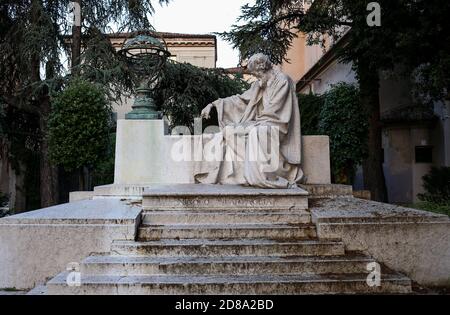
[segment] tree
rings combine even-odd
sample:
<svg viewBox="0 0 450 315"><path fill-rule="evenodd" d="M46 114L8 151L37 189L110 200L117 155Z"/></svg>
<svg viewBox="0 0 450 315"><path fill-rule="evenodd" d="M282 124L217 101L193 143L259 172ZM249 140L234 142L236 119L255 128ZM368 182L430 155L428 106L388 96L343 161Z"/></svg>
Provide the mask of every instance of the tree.
<svg viewBox="0 0 450 315"><path fill-rule="evenodd" d="M420 0L411 2L409 9L410 23L407 24L400 30L396 46L400 52L396 54L397 62L402 63L405 67L406 72L412 72L416 90L416 94L426 99L435 101L446 100L450 102L450 25L447 20L450 15L450 6L447 0Z"/></svg>
<svg viewBox="0 0 450 315"><path fill-rule="evenodd" d="M359 89L355 86L344 83L339 83L332 86L330 90L323 96L325 102L320 110L318 128L321 134L329 135L330 139L331 164L335 182L349 185L353 184L357 166L367 157L367 147L368 125L367 116L365 110L361 110L359 103Z"/></svg>
<svg viewBox="0 0 450 315"><path fill-rule="evenodd" d="M340 59L347 62L351 61L359 81L361 105L366 109L369 115L369 135L368 139L369 149L368 159L364 162L364 179L366 188L370 190L375 200L386 201L387 196L382 164L382 150L379 95L379 73L383 70L392 70L398 62L410 65L410 69L429 62L437 79L441 75L446 75L442 70L442 64L448 65L448 44L438 44L442 49L439 58L431 50L436 39L426 31L435 30L444 38L448 38L448 27L444 27L445 15L448 19L448 4L442 0L384 0L378 1L381 8L381 27L370 27L367 21L369 1L359 0L315 0L308 10L304 5L305 1L279 0L256 0L254 5L247 5L242 8L242 14L238 21L245 25L235 25L230 32L219 34L224 38L230 41L241 50L243 58L257 51L261 51L269 55L273 61L279 63L284 59L292 41L298 32L307 33L309 44L324 44L328 38L336 41L343 38L345 32L345 42L337 52ZM421 21L418 17L425 13L427 29L419 31ZM416 46L427 52L420 57L416 56ZM434 27L435 19L438 15L439 23ZM438 85L437 90L442 91L443 85ZM448 81L440 79L439 81L447 83ZM422 39L421 43L414 42Z"/></svg>
<svg viewBox="0 0 450 315"><path fill-rule="evenodd" d="M320 133L319 129L320 113L323 107L324 103L324 97L325 96L311 93L307 94L298 93L298 100L300 112L301 122L301 131L303 135L319 135Z"/></svg>
<svg viewBox="0 0 450 315"><path fill-rule="evenodd" d="M101 162L107 153L109 141L109 135L112 115L111 110L103 90L88 82L78 79L70 83L67 87L52 100L52 110L49 116L48 123L48 139L50 146L50 155L51 161L58 165L63 166L66 171L80 170L80 190L88 190L89 188L83 177L83 169L86 168L91 170Z"/></svg>
<svg viewBox="0 0 450 315"><path fill-rule="evenodd" d="M65 56L69 55L68 39L71 33L71 26L67 18L69 0L44 1L40 0L4 0L0 5L0 84L1 100L6 106L18 109L17 114L22 117L22 112L28 113L30 118L39 120L39 145L41 205L43 207L58 203L58 190L57 183L58 175L57 168L50 162L48 144L45 136L47 132L47 118L51 112L50 95L62 89L70 77L64 70ZM78 75L103 85L109 89L110 98L119 99L121 95L132 91L131 76L125 64L120 60L105 33L112 30L109 25L117 25L116 31L133 31L152 28L147 15L154 13L153 0L121 0L115 1L77 0L82 6L82 18L81 25L73 35L74 56L80 56L84 63L79 63L75 57L71 75ZM81 38L83 42L83 55L79 53ZM13 137L14 130L10 130L6 138ZM163 5L170 0L158 0Z"/></svg>
<svg viewBox="0 0 450 315"><path fill-rule="evenodd" d="M170 118L171 123L171 127L180 126L186 126L192 130L194 118L199 116L202 109L207 105L217 99L241 93L249 87L247 83L239 77L235 78L231 78L223 69L214 69L200 68L187 63L180 63L168 61L164 68L161 81L154 94L155 101L164 114ZM216 124L218 120L213 117L204 125L212 124Z"/></svg>
<svg viewBox="0 0 450 315"><path fill-rule="evenodd" d="M450 207L450 167L441 167L439 168L433 167L428 174L423 177L425 193L419 195L419 200L426 201L438 204L446 205Z"/></svg>

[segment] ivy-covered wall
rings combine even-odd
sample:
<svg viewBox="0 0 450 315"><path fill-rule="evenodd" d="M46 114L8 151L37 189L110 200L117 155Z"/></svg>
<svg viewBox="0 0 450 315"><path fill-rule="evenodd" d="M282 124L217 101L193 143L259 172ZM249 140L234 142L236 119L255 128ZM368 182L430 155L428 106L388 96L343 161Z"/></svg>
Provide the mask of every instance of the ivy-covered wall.
<svg viewBox="0 0 450 315"><path fill-rule="evenodd" d="M347 184L352 184L354 179L357 166L361 164L367 153L368 118L366 112L360 105L358 88L353 85L345 83L339 83L332 86L328 92L322 95L317 95L311 94L307 95L299 94L299 103L301 114L302 134L307 135L328 135L330 138L330 147L332 174L333 181L336 183Z"/></svg>

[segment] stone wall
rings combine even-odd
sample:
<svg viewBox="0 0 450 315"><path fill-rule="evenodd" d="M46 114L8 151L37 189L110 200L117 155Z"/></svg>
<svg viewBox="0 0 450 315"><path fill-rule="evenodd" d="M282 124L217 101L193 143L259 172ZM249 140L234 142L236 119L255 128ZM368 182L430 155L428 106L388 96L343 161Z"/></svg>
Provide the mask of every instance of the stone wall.
<svg viewBox="0 0 450 315"><path fill-rule="evenodd" d="M343 197L327 200L316 201L310 205L313 219L317 226L319 239L342 239L347 251L360 251L370 255L391 269L401 272L420 284L427 286L450 286L450 220L448 216L353 198Z"/></svg>
<svg viewBox="0 0 450 315"><path fill-rule="evenodd" d="M45 282L51 277L66 269L68 264L73 262L80 263L84 258L92 253L108 252L114 239L133 240L140 221L141 208L118 200L108 199L77 202L48 208L0 219L0 288L30 289Z"/></svg>

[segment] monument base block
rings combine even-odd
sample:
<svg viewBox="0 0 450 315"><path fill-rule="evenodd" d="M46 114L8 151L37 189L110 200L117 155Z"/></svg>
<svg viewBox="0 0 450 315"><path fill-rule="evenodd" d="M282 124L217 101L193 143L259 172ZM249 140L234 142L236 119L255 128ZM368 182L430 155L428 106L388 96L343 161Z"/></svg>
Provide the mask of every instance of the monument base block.
<svg viewBox="0 0 450 315"><path fill-rule="evenodd" d="M275 210L304 210L308 208L308 192L300 188L284 189L259 189L247 187L227 185L183 184L177 185L166 185L154 186L144 190L143 197L143 210L228 210L232 209L237 210L262 210L266 209Z"/></svg>
<svg viewBox="0 0 450 315"><path fill-rule="evenodd" d="M163 120L118 120L117 129L115 171L114 185L139 185L168 184L194 184L194 157L199 135L169 135L167 123ZM331 184L329 136L302 136L302 160L301 167L304 173L306 184L322 185ZM178 156L181 149L183 156Z"/></svg>
<svg viewBox="0 0 450 315"><path fill-rule="evenodd" d="M47 283L47 294L273 294L394 293L399 294L411 292L411 279L381 265L382 278L379 286L369 286L367 266L376 262L373 258L362 253L348 251L340 239L320 238L308 207L308 192L300 188L286 189L263 189L226 185L154 185L143 190L141 221L134 240L120 239L112 241L110 252L90 255L80 265L82 274L80 286L69 287L66 282L68 272L64 271ZM335 193L334 190L324 190L328 193Z"/></svg>

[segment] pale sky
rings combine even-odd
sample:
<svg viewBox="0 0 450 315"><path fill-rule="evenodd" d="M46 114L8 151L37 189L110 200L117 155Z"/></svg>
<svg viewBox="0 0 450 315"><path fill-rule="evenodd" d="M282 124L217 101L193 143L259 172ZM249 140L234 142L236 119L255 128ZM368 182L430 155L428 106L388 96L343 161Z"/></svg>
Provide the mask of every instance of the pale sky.
<svg viewBox="0 0 450 315"><path fill-rule="evenodd" d="M255 2L253 0L172 0L168 6L155 6L155 14L151 18L156 31L195 34L208 34L214 32L221 32L230 30L231 25L235 24L237 18L240 14L240 9L242 5ZM217 66L225 68L236 67L239 61L238 52L232 49L230 44L218 38L218 45L217 49L218 55Z"/></svg>

